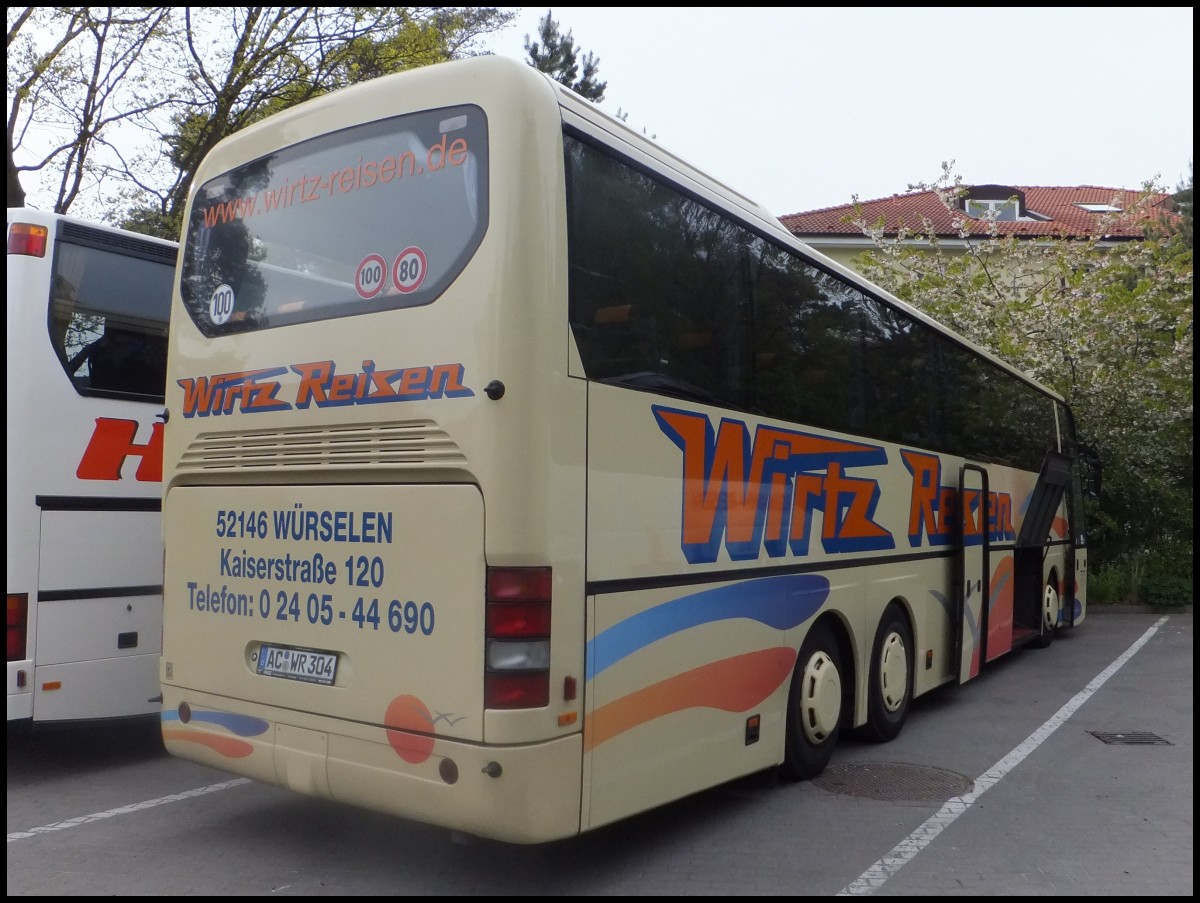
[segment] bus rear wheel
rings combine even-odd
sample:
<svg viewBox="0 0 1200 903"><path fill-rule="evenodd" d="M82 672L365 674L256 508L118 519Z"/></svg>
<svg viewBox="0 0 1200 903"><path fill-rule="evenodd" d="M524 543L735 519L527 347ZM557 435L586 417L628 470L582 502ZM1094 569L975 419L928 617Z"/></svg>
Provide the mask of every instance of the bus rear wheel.
<svg viewBox="0 0 1200 903"><path fill-rule="evenodd" d="M898 736L907 718L912 698L914 678L914 653L912 633L904 612L894 604L886 609L878 627L872 651L868 691L868 718L861 735L874 742L887 742Z"/></svg>
<svg viewBox="0 0 1200 903"><path fill-rule="evenodd" d="M1049 582L1044 589L1041 609L1040 632L1034 644L1040 648L1047 648L1053 641L1057 631L1061 605L1059 594L1053 582Z"/></svg>
<svg viewBox="0 0 1200 903"><path fill-rule="evenodd" d="M782 771L784 777L795 780L811 779L821 773L829 762L838 737L843 701L843 687L839 647L829 625L822 623L811 629L800 650L793 673L789 697L785 755Z"/></svg>

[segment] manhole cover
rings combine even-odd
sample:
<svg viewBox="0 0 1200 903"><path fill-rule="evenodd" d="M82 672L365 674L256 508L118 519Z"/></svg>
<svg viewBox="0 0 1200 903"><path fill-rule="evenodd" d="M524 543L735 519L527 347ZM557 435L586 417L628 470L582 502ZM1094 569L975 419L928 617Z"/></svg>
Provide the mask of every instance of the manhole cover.
<svg viewBox="0 0 1200 903"><path fill-rule="evenodd" d="M943 801L971 791L974 786L974 781L956 773L928 766L894 763L860 763L828 767L812 782L828 792L888 801Z"/></svg>
<svg viewBox="0 0 1200 903"><path fill-rule="evenodd" d="M1144 745L1173 745L1168 741L1154 733L1137 731L1107 732L1092 731L1091 734L1107 744Z"/></svg>

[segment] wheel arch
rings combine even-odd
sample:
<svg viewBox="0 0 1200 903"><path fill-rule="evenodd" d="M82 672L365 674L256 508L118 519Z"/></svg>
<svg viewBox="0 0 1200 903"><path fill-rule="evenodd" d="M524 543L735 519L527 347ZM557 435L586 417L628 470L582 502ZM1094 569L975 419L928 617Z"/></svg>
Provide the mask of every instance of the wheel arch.
<svg viewBox="0 0 1200 903"><path fill-rule="evenodd" d="M1059 573L1059 567L1058 563L1053 563L1050 567L1049 571L1045 579L1045 583L1052 585L1060 596L1060 600L1066 597L1065 589L1066 589L1064 582Z"/></svg>

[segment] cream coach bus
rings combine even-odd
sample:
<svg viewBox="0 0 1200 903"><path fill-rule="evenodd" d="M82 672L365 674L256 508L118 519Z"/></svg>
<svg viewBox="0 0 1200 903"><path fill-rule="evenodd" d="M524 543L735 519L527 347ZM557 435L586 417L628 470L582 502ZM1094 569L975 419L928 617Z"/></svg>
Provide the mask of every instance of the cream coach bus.
<svg viewBox="0 0 1200 903"><path fill-rule="evenodd" d="M202 164L188 209L169 346L164 509L166 553L162 728L171 754L297 791L505 841L529 843L568 837L747 774L776 768L798 780L819 774L844 730L887 741L900 731L914 696L975 677L1000 655L1083 620L1086 561L1079 462L1070 413L1061 398L792 238L772 215L522 63L491 57L435 65L362 84L280 114L226 139Z"/></svg>

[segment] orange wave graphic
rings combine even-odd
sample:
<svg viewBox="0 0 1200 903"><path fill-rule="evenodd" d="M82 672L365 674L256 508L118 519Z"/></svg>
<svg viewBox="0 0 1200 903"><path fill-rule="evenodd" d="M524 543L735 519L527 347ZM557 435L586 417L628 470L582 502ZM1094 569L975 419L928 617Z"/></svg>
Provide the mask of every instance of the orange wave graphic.
<svg viewBox="0 0 1200 903"><path fill-rule="evenodd" d="M688 708L707 707L733 712L745 711L760 703L791 676L796 653L790 647L774 647L714 662L675 676L600 707L588 719L584 733L584 750L590 750L620 734L648 721Z"/></svg>
<svg viewBox="0 0 1200 903"><path fill-rule="evenodd" d="M197 743L203 745L228 758L241 758L250 755L253 751L252 745L238 738L187 730L173 730L163 729L162 734L164 741L176 741Z"/></svg>

